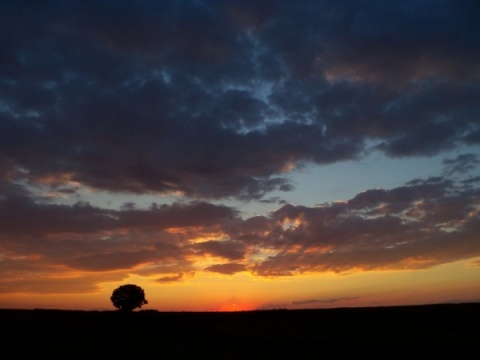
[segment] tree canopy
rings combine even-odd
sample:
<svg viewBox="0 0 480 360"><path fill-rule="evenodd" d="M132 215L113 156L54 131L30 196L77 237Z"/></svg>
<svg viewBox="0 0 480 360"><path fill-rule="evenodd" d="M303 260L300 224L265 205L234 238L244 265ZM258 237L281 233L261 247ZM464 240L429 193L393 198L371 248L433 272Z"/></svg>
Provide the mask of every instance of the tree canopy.
<svg viewBox="0 0 480 360"><path fill-rule="evenodd" d="M111 296L111 300L113 304L118 310L122 311L126 311L130 312L137 308L141 308L143 304L144 305L149 303L145 298L145 294L143 289L137 285L131 284L126 284L120 286L114 290Z"/></svg>

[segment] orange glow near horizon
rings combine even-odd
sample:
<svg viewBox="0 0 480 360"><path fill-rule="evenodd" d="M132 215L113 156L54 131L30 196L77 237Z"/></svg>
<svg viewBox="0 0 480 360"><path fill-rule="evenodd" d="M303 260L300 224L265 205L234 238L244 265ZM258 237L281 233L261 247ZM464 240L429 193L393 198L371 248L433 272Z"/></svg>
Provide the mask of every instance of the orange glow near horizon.
<svg viewBox="0 0 480 360"><path fill-rule="evenodd" d="M228 312L247 311L256 310L258 306L251 304L246 303L242 303L236 304L238 303L234 303L230 304L226 304L219 307L218 311L223 312Z"/></svg>
<svg viewBox="0 0 480 360"><path fill-rule="evenodd" d="M107 282L99 284L100 290L96 292L62 294L53 292L40 294L18 293L0 293L0 308L42 308L84 310L114 310L110 301L110 295L115 288L124 283L134 283L143 288L149 303L142 308L146 310L171 311L240 311L262 309L287 308L292 309L406 305L451 302L480 302L480 268L473 259L440 266L431 269L403 271L376 271L351 273L347 275L330 273L292 276L272 279L254 276L245 272L229 275L200 272L193 277L186 277L182 281L165 284L156 283L153 277L132 277L120 282Z"/></svg>

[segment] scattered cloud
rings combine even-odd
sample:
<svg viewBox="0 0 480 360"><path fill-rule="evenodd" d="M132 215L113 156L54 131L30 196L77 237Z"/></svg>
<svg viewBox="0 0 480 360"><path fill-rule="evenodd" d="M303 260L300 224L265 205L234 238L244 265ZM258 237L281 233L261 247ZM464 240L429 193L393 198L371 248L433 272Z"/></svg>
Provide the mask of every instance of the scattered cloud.
<svg viewBox="0 0 480 360"><path fill-rule="evenodd" d="M459 155L454 159L447 158L442 161L445 166L444 172L448 175L452 175L456 173L464 174L473 170L477 168L478 164L480 164L480 160L477 155L478 154L469 153L467 154L463 154Z"/></svg>
<svg viewBox="0 0 480 360"><path fill-rule="evenodd" d="M214 272L215 272L223 274L232 275L238 272L242 272L247 270L245 265L236 263L228 263L224 264L218 264L212 265L204 269L207 271Z"/></svg>
<svg viewBox="0 0 480 360"><path fill-rule="evenodd" d="M267 216L256 216L243 219L236 210L227 206L196 202L167 205L154 205L147 209L134 209L127 207L117 210L100 209L87 204L63 205L39 204L26 197L8 197L0 200L0 238L2 242L2 256L0 265L4 273L22 268L23 278L37 279L40 273L60 270L73 273L80 271L108 274L113 272L146 275L164 274L157 281L164 282L181 281L186 275L196 271L207 271L225 274L247 271L257 276L275 277L318 272L343 272L376 270L423 269L446 263L480 256L480 245L477 240L479 228L480 195L478 187L471 187L444 177L435 177L422 180L418 179L403 186L391 189L371 189L358 194L350 200L311 207L287 204ZM5 279L9 286L25 288L25 281L14 283ZM221 258L228 263L218 263Z"/></svg>
<svg viewBox="0 0 480 360"><path fill-rule="evenodd" d="M158 278L156 281L163 284L169 283L173 283L185 280L186 278L190 278L194 277L195 273L194 272L184 273L182 272L178 274L173 276L167 276Z"/></svg>

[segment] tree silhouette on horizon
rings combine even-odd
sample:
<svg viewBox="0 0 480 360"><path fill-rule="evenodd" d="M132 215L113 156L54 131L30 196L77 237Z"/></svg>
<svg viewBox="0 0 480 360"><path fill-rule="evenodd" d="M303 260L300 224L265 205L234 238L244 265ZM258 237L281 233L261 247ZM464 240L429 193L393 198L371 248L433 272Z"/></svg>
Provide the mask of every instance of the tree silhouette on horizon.
<svg viewBox="0 0 480 360"><path fill-rule="evenodd" d="M141 308L143 304L144 305L149 303L145 298L145 294L143 289L137 285L131 284L126 284L120 286L114 290L110 298L113 304L117 309L121 311L130 312L137 308Z"/></svg>

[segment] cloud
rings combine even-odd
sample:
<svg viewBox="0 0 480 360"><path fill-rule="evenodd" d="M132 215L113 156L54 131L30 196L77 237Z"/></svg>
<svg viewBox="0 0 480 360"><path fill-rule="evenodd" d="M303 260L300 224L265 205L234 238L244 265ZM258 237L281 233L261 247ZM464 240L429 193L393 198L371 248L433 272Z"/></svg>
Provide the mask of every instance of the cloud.
<svg viewBox="0 0 480 360"><path fill-rule="evenodd" d="M185 272L180 272L179 274L172 276L167 276L159 278L156 281L163 284L179 282L179 281L183 281L186 278L190 278L194 276L195 274L194 272L184 273Z"/></svg>
<svg viewBox="0 0 480 360"><path fill-rule="evenodd" d="M0 294L23 293L54 294L65 294L94 293L103 290L99 283L114 282L119 282L127 278L128 273L119 271L113 272L84 272L86 273L74 272L69 274L67 270L56 264L49 263L49 259L43 259L39 256L14 256L8 254L1 257L0 266L0 271L5 275L0 281ZM70 276L57 276L60 269Z"/></svg>
<svg viewBox="0 0 480 360"><path fill-rule="evenodd" d="M228 275L232 275L238 272L242 272L247 270L246 266L242 264L234 263L228 263L224 264L218 264L212 265L204 269L206 271L215 272Z"/></svg>
<svg viewBox="0 0 480 360"><path fill-rule="evenodd" d="M312 305L329 304L348 301L357 300L361 298L359 297L344 297L342 298L322 299L312 299L296 301L292 301L291 305L301 305L299 306L308 305Z"/></svg>
<svg viewBox="0 0 480 360"><path fill-rule="evenodd" d="M443 164L445 165L444 172L448 175L452 175L456 173L464 174L470 171L475 169L480 162L477 155L478 154L469 153L467 154L462 154L453 159L448 158L443 160Z"/></svg>
<svg viewBox="0 0 480 360"><path fill-rule="evenodd" d="M271 221L277 223L268 234L263 237L261 247L275 249L276 253L255 264L252 270L255 274L266 276L290 275L313 272L340 272L356 270L418 269L427 268L440 264L475 257L480 254L480 249L474 235L478 228L478 190L461 186L457 187L450 182L440 178L435 178L415 182L410 185L389 190L369 190L359 194L349 201L313 207L286 205L272 214Z"/></svg>
<svg viewBox="0 0 480 360"><path fill-rule="evenodd" d="M443 1L441 5L413 2L361 5L351 0L343 4L307 0L298 2L278 1L267 6L251 2L213 2L170 4L104 2L96 5L74 0L66 4L52 2L43 4L3 3L0 9L5 19L1 26L3 53L0 68L0 178L5 181L20 170L32 185L47 177L56 177L60 183L70 181L113 192L152 193L173 193L210 199L236 197L245 200L261 199L270 192L292 190L287 172L306 163L324 164L363 157L372 138L379 145L375 148L391 156L416 156L433 155L462 143L477 143L479 129L478 82L479 28L475 15L479 6L474 2Z"/></svg>
<svg viewBox="0 0 480 360"><path fill-rule="evenodd" d="M343 306L343 304L361 299L361 297L344 297L340 298L320 299L295 300L289 303L275 304L265 304L261 306L261 309L282 309L293 308L302 309L312 307L320 307L323 305L337 304L338 305Z"/></svg>
<svg viewBox="0 0 480 360"><path fill-rule="evenodd" d="M229 207L198 202L193 202L184 204L176 203L169 205L153 205L147 210L133 210L129 207L118 210L102 209L86 204L78 203L71 206L63 205L39 204L26 197L11 197L0 200L0 238L3 244L3 256L13 264L22 264L37 263L40 257L43 265L50 261L52 265L67 271L77 270L103 272L108 271L136 271L147 274L143 267L147 265L153 273L158 274L178 270L175 263L187 272L191 267L188 257L194 254L194 248L190 243L191 235L199 236L203 233L215 235L223 220L236 218L236 211ZM232 252L224 249L225 255L237 256L233 247ZM170 265L163 269L160 265Z"/></svg>
<svg viewBox="0 0 480 360"><path fill-rule="evenodd" d="M138 228L162 230L178 227L192 227L199 226L206 227L216 224L220 218L234 218L238 216L238 211L230 207L202 202L178 203L158 205L154 203L148 210L111 210L92 206L88 203L78 202L72 206L51 204L37 204L30 197L20 196L18 197L6 197L0 201L0 233L38 235L52 232L59 233L92 233L122 228Z"/></svg>
<svg viewBox="0 0 480 360"><path fill-rule="evenodd" d="M154 255L151 251L129 251L125 252L116 250L116 251L109 253L101 253L93 255L81 256L65 262L66 265L73 268L91 271L101 271L116 270L120 268L129 269L141 264L149 262L148 261L156 258L151 256Z"/></svg>
<svg viewBox="0 0 480 360"><path fill-rule="evenodd" d="M94 291L97 281L89 275L98 273L98 279L111 276L120 279L130 274L141 276L155 276L161 283L184 280L188 274L206 271L230 275L245 271L255 276L278 277L309 273L424 269L459 260L474 259L480 256L480 247L476 238L479 230L479 191L474 182L455 181L447 177L434 177L425 179L415 179L402 186L390 189L369 189L346 201L307 206L287 204L266 216L240 217L235 208L201 202L177 203L170 205L154 204L147 209L125 206L118 210L104 209L85 203L78 203L70 206L39 203L24 194L7 197L0 200L0 238L2 246L0 261L1 272L18 275L6 277L0 282L0 287L30 291L40 291L35 281L49 285L58 271L77 277L83 288ZM19 282L12 281L19 276Z"/></svg>
<svg viewBox="0 0 480 360"><path fill-rule="evenodd" d="M245 252L245 244L240 242L230 241L215 241L211 240L195 244L195 249L197 249L199 253L222 257L229 260L240 260L244 258Z"/></svg>

